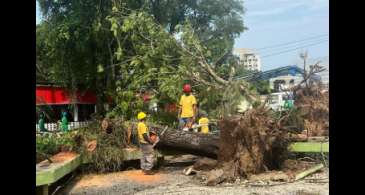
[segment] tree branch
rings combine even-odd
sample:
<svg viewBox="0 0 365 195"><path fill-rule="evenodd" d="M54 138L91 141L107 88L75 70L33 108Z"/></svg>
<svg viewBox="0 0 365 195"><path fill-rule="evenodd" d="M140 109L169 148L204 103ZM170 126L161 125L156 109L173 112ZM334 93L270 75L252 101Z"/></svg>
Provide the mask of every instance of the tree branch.
<svg viewBox="0 0 365 195"><path fill-rule="evenodd" d="M221 89L223 87L218 85L217 85L213 83L207 81L199 76L198 73L188 73L191 77L192 75L192 79L199 83L201 83L208 86L211 86L217 89Z"/></svg>
<svg viewBox="0 0 365 195"><path fill-rule="evenodd" d="M229 84L229 82L223 79L216 74L210 65L205 63L201 60L200 61L199 59L198 64L206 70L207 70L207 71L213 78L215 80L220 84L225 85L225 86Z"/></svg>
<svg viewBox="0 0 365 195"><path fill-rule="evenodd" d="M320 66L319 65L320 61L318 62L314 65L310 66L310 69L308 74L307 75L306 70L303 75L303 79L300 83L295 86L294 86L290 89L294 91L298 90L303 83L307 83L307 82L313 75L324 71L326 69Z"/></svg>
<svg viewBox="0 0 365 195"><path fill-rule="evenodd" d="M220 84L224 85L228 85L229 83L229 82L223 79L217 75L211 66L206 60L206 59L203 54L203 53L200 49L195 43L194 46L198 51L200 54L200 56L198 62L199 65L207 70L207 71L213 78L215 80Z"/></svg>
<svg viewBox="0 0 365 195"><path fill-rule="evenodd" d="M227 51L223 54L223 55L218 58L214 64L216 67L220 61L230 53L230 50L229 50Z"/></svg>

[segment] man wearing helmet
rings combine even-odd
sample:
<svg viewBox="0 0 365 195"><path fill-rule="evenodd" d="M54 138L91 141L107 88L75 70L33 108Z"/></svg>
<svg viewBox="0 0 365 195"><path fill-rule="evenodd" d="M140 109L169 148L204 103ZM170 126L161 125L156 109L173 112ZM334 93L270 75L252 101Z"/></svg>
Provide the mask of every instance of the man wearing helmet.
<svg viewBox="0 0 365 195"><path fill-rule="evenodd" d="M189 84L185 84L183 88L183 90L184 94L181 96L179 104L180 105L178 113L178 115L180 126L183 130L187 130L190 128L191 128L193 122L194 122L196 115L196 107L197 103L196 98L192 95L191 91L191 87Z"/></svg>
<svg viewBox="0 0 365 195"><path fill-rule="evenodd" d="M148 175L155 174L152 170L154 163L154 152L153 145L156 141L150 136L150 133L148 128L145 122L146 116L147 115L143 112L139 112L137 116L138 121L139 121L137 126L138 136L140 147L142 153L142 157L140 161L141 168L144 174Z"/></svg>

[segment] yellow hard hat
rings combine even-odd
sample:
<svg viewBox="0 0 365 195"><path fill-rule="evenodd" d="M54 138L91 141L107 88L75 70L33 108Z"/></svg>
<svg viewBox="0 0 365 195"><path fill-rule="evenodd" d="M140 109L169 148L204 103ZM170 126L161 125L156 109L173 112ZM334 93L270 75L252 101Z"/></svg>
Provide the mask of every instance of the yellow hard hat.
<svg viewBox="0 0 365 195"><path fill-rule="evenodd" d="M146 114L143 112L139 112L137 116L137 119L140 120L146 118Z"/></svg>

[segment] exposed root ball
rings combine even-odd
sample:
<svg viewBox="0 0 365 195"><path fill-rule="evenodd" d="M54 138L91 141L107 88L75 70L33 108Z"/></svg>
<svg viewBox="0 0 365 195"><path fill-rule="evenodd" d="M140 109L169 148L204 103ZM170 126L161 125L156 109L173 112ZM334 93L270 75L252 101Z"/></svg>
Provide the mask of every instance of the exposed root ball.
<svg viewBox="0 0 365 195"><path fill-rule="evenodd" d="M296 97L295 104L301 116L304 120L304 127L308 132L309 136L327 136L329 133L329 96L328 91L321 91L321 87L311 86L313 87L297 89L296 93Z"/></svg>
<svg viewBox="0 0 365 195"><path fill-rule="evenodd" d="M218 167L224 171L224 176L225 180L233 180L238 177L244 177L246 178L253 174L257 174L269 170L280 169L282 162L286 159L287 153L288 139L286 132L280 130L280 129L276 122L272 120L271 114L267 109L262 108L248 110L243 116L236 116L231 118L223 119L219 124L221 131L218 159Z"/></svg>

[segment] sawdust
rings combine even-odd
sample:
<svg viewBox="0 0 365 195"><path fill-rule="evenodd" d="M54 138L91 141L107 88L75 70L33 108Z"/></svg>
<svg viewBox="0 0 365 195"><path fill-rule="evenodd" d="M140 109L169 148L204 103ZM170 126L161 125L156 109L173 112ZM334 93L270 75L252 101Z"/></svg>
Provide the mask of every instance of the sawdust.
<svg viewBox="0 0 365 195"><path fill-rule="evenodd" d="M134 171L129 171L123 172L117 176L125 176L130 180L134 182L141 183L155 184L160 183L162 182L164 178L164 174L158 173L157 173L153 175L144 175L144 173L140 170L132 170Z"/></svg>
<svg viewBox="0 0 365 195"><path fill-rule="evenodd" d="M78 181L76 182L75 187L76 188L94 187L109 187L113 184L110 182L110 178L109 178L104 175L84 175L86 176L82 176L82 178Z"/></svg>
<svg viewBox="0 0 365 195"><path fill-rule="evenodd" d="M46 168L50 166L51 164L56 163L60 163L71 160L76 156L78 155L77 153L73 152L61 152L49 158L52 160L52 163L47 160L43 160L43 161L37 163L37 167L42 168Z"/></svg>
<svg viewBox="0 0 365 195"><path fill-rule="evenodd" d="M241 180L232 184L224 183L217 187L203 186L200 181L191 178L195 176L188 176L181 174L183 167L176 168L176 167L163 170L166 175L167 180L163 184L150 186L146 185L139 185L132 182L126 182L115 183L112 185L106 185L102 187L93 187L75 188L75 186L71 185L66 186L62 194L78 195L91 194L107 194L111 195L128 194L144 195L149 194L156 194L193 195L203 194L226 195L230 194L251 195L257 194L268 195L283 195L281 194L293 195L306 194L298 191L305 192L313 194L329 194L328 190L329 186L327 179L325 183L310 183L305 180L295 182L291 182L279 185L260 187L248 185L246 180ZM328 172L319 172L317 178L328 178ZM107 179L111 182L116 179L111 176ZM282 183L280 182L269 182L272 183ZM259 184L264 184L261 182L256 182Z"/></svg>
<svg viewBox="0 0 365 195"><path fill-rule="evenodd" d="M75 187L75 188L96 187L109 187L115 184L115 183L132 182L136 184L147 185L153 185L160 184L166 181L167 179L166 174L161 173L157 173L153 175L144 175L144 173L140 170L129 170L131 171L126 171L104 174L93 174L85 175L76 182Z"/></svg>
<svg viewBox="0 0 365 195"><path fill-rule="evenodd" d="M73 159L74 157L78 155L77 153L73 152L61 152L51 157L51 159L53 162L54 163L62 162Z"/></svg>

